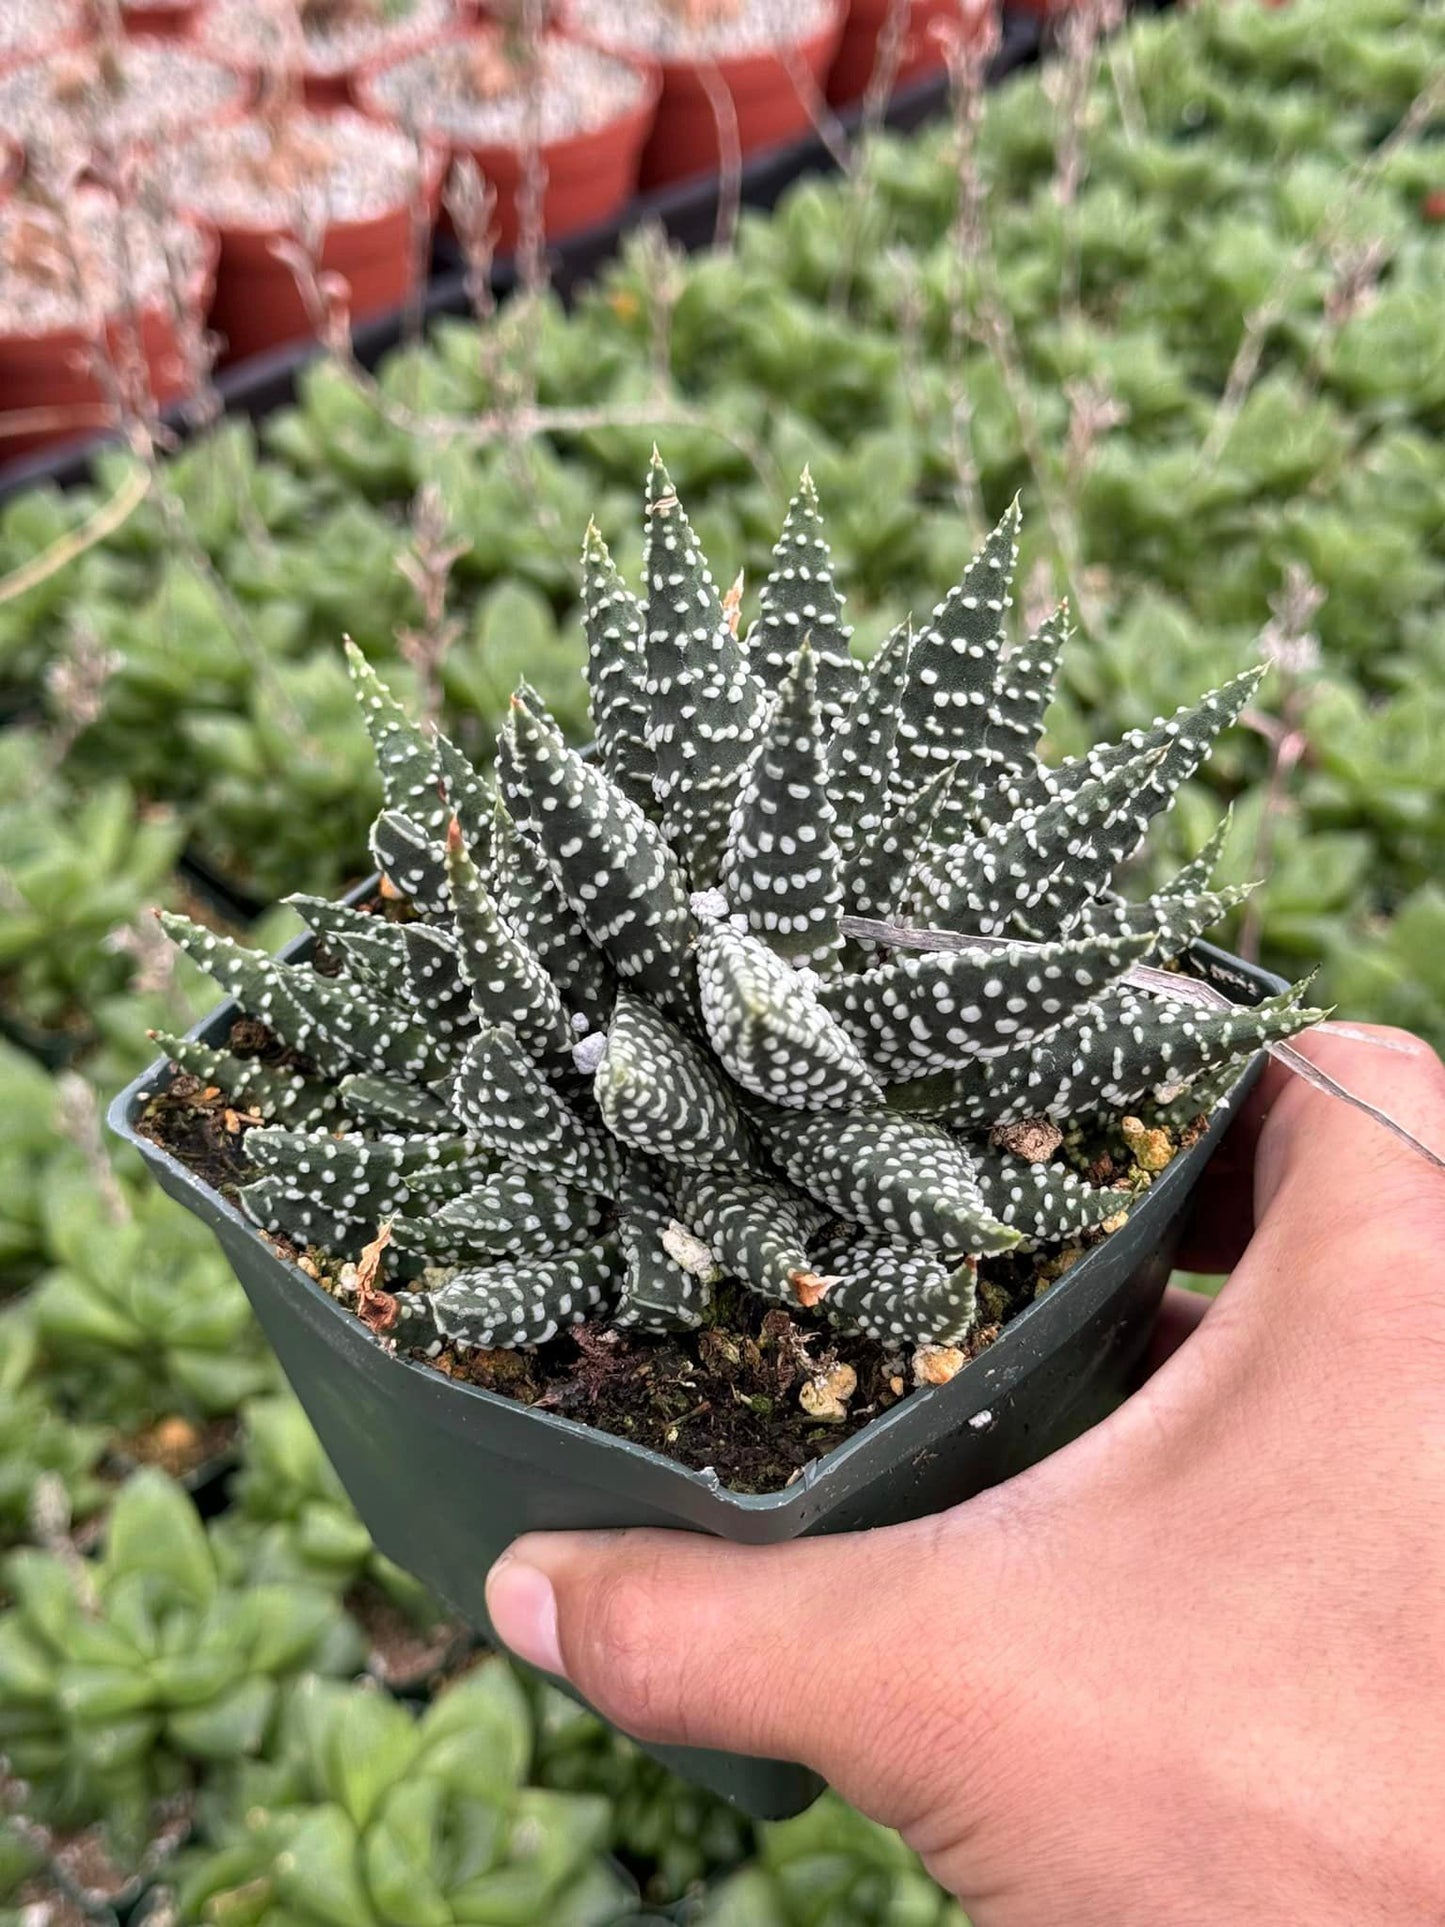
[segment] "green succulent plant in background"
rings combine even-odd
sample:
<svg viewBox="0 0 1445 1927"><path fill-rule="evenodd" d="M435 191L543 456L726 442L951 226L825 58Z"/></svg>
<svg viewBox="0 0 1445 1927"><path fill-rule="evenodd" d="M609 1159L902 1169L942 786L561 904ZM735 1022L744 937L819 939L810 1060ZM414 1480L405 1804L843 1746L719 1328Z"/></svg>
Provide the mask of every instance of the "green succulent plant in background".
<svg viewBox="0 0 1445 1927"><path fill-rule="evenodd" d="M277 1370L241 1290L201 1226L149 1187L106 1197L82 1176L57 1184L45 1203L52 1265L38 1280L27 1303L52 1387L86 1416L132 1432L170 1414L203 1421L230 1415L247 1399L274 1386Z"/></svg>
<svg viewBox="0 0 1445 1927"><path fill-rule="evenodd" d="M665 469L655 456L648 480L644 598L633 597L592 529L583 560L596 760L580 758L527 689L515 696L489 784L444 736L411 724L354 650L351 658L386 797L371 848L406 917L391 920L310 898L295 902L325 948L329 974L260 957L177 917L164 927L300 1064L278 1068L170 1040L177 1062L270 1121L247 1135L245 1205L264 1230L351 1260L379 1233L418 1286L394 1300L397 1339L418 1347L535 1345L590 1315L654 1333L698 1326L724 1276L779 1304L818 1303L836 1324L892 1344L958 1345L977 1325L979 1258L1074 1239L1115 1220L1128 1200L1068 1168L1059 1127L1151 1106L1184 1118L1211 1109L1252 1052L1317 1020L1294 991L1252 1008L1205 1011L1134 967L1170 963L1238 898L1209 888L1213 849L1144 903L1120 898L1115 877L1258 683L1253 670L1173 716L1051 769L1035 751L1068 625L1061 609L1015 650L1007 645L1019 519L1012 509L926 623L900 626L865 665L854 656L811 483L803 478L747 634L715 583ZM900 918L948 933L949 947L904 957L876 951L847 918Z"/></svg>
<svg viewBox="0 0 1445 1927"><path fill-rule="evenodd" d="M110 1513L104 1551L93 1565L64 1550L12 1552L4 1565L5 1590L14 1603L0 1617L0 1745L33 1819L65 1829L104 1820L117 1852L135 1856L147 1845L155 1803L190 1786L197 1772L233 1763L262 1749L290 1686L303 1672L349 1673L363 1658L358 1632L338 1607L314 1587L223 1582L203 1525L185 1492L157 1471L142 1471L125 1484Z"/></svg>
<svg viewBox="0 0 1445 1927"><path fill-rule="evenodd" d="M758 1860L721 1883L688 1917L691 1927L969 1927L963 1911L927 1874L916 1856L895 1833L865 1820L831 1793L793 1820L760 1828Z"/></svg>
<svg viewBox="0 0 1445 1927"><path fill-rule="evenodd" d="M526 1697L504 1662L490 1660L436 1700L421 1717L376 1691L309 1679L292 1696L273 1759L243 1767L226 1808L208 1815L215 1850L195 1854L180 1880L181 1917L204 1927L531 1927L607 1927L633 1913L627 1883L600 1858L610 1816L602 1798L552 1792L525 1785L534 1737Z"/></svg>
<svg viewBox="0 0 1445 1927"><path fill-rule="evenodd" d="M528 1679L538 1733L535 1776L539 1784L563 1791L598 1793L608 1798L612 1816L610 1846L630 1866L646 1870L643 1899L658 1906L675 1902L739 1864L754 1851L757 1828L732 1805L674 1775L643 1753L634 1743L567 1696L539 1679Z"/></svg>
<svg viewBox="0 0 1445 1927"><path fill-rule="evenodd" d="M244 1409L243 1460L230 1488L228 1509L212 1528L212 1541L221 1575L236 1584L251 1580L316 1586L342 1600L364 1585L398 1610L408 1624L420 1632L446 1623L444 1612L419 1583L378 1552L347 1497L301 1406L287 1393L252 1399Z"/></svg>

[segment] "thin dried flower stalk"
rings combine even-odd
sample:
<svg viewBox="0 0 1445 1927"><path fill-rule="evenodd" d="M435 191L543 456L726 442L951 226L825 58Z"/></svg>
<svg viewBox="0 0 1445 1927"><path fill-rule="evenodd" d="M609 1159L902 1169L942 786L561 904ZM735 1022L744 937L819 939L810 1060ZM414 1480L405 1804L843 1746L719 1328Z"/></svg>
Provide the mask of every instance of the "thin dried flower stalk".
<svg viewBox="0 0 1445 1927"><path fill-rule="evenodd" d="M96 1094L86 1080L77 1073L66 1071L56 1078L56 1120L60 1132L80 1150L106 1214L115 1225L128 1224L132 1215L130 1206L111 1166L104 1147L101 1116Z"/></svg>
<svg viewBox="0 0 1445 1927"><path fill-rule="evenodd" d="M449 581L456 561L472 547L468 541L454 539L444 497L435 482L426 483L416 492L410 517L411 547L397 559L397 568L417 596L423 614L420 627L403 627L397 634L402 654L418 672L423 719L434 723L440 715L443 700L442 673L446 659L463 631L462 621L447 611Z"/></svg>
<svg viewBox="0 0 1445 1927"><path fill-rule="evenodd" d="M1293 774L1311 746L1304 726L1314 677L1321 659L1321 644L1312 624L1326 596L1302 563L1290 562L1281 588L1271 600L1272 618L1259 635L1260 655L1276 669L1281 689L1278 717L1250 708L1241 719L1266 738L1269 745L1269 767L1250 867L1253 877L1268 876L1279 822L1291 805L1290 786ZM1263 911L1256 897L1246 907L1238 939L1240 956L1257 962L1263 940Z"/></svg>
<svg viewBox="0 0 1445 1927"><path fill-rule="evenodd" d="M722 251L728 251L734 243L741 204L742 149L739 123L735 102L715 62L704 59L698 61L696 70L715 123L719 148L718 199L713 238L714 247Z"/></svg>
<svg viewBox="0 0 1445 1927"><path fill-rule="evenodd" d="M50 720L48 752L54 767L60 767L81 735L97 720L103 708L105 690L123 658L106 647L93 623L81 613L72 623L66 647L47 667L45 678Z"/></svg>

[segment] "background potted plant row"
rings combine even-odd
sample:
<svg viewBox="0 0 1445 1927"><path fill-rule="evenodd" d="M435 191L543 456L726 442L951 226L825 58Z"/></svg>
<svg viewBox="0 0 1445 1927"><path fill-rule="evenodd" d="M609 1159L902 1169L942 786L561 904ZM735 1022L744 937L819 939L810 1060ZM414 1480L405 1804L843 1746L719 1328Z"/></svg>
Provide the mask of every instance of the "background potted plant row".
<svg viewBox="0 0 1445 1927"><path fill-rule="evenodd" d="M740 165L751 155L812 134L829 113L824 90L843 106L862 96L877 67L881 86L940 71L946 55L938 24L977 37L991 29L993 0L907 0L890 32L889 10L810 0L802 15L771 0L649 0L641 7L589 0L479 10L473 0L304 0L272 9L229 0L138 7L48 1L0 42L0 119L9 141L0 234L10 299L0 311L0 375L11 420L0 451L11 458L116 421L107 375L88 364L86 333L98 312L110 336L108 360L132 359L136 385L157 408L192 395L204 379L205 325L228 364L312 335L324 324L297 255L356 319L394 313L417 294L449 164L462 155L478 166L489 193L489 245L501 258L515 254L530 221L537 241L557 242L616 218L637 191ZM156 280L139 302L111 257L161 257L183 245L205 256L171 301ZM79 222L63 187L79 168L93 179Z"/></svg>
<svg viewBox="0 0 1445 1927"><path fill-rule="evenodd" d="M21 1727L31 1785L0 1855L13 1894L97 1880L90 1826L107 1830L115 1897L184 1831L193 1893L249 1882L268 1840L389 1839L386 1786L339 1792L322 1759L333 1720L368 1720L384 1674L412 1707L377 1752L410 1763L423 1703L466 1659L467 1642L377 1560L336 1492L206 1237L100 1150L98 1103L152 1055L141 1021L176 1030L209 1007L210 993L159 953L147 908L164 900L230 925L258 906L266 942L295 932L279 889L332 890L358 873L372 798L338 648L344 630L477 747L523 668L581 739L572 533L593 509L628 567L632 492L661 429L707 545L758 573L790 474L808 451L860 616L874 633L946 574L990 514L1021 485L1036 503L1032 593L1077 592L1086 631L1051 727L1059 750L1143 720L1269 648L1277 664L1254 730L1169 821L1174 861L1234 805L1226 852L1234 877L1266 873L1262 923L1233 937L1290 971L1323 954L1322 999L1445 1037L1445 781L1439 768L1445 596L1445 370L1435 324L1444 261L1438 117L1391 139L1441 60L1441 28L1401 0L1300 0L1280 11L1212 7L1133 27L1093 64L1080 122L1064 118L1052 79L1022 80L985 103L974 165L987 188L988 265L1004 323L985 339L955 340L957 150L943 133L878 145L863 181L800 185L771 219L745 217L733 250L679 261L645 235L577 306L515 302L482 327L451 323L381 372L379 398L332 360L311 372L298 405L257 428L234 422L165 463L121 525L55 566L136 472L116 454L80 492L32 491L0 508L0 1005L13 1042L0 1061L0 1530L42 1564L4 1568L0 1701L7 1750ZM466 1719L517 1732L507 1784L450 1791L515 1808L524 1786L604 1799L607 1824L573 1814L553 1891L600 1907L621 1862L660 1902L740 1861L705 1904L721 1920L879 1919L906 1868L893 1844L833 1806L758 1836L575 1715L527 1710L501 1685L462 1702ZM214 1723L106 1713L112 1750L99 1791L78 1773L95 1733L63 1722L54 1671L15 1680L14 1627L52 1644L72 1583L116 1588L143 1543L178 1610L228 1623L242 1569L303 1593L315 1643L241 1669L217 1663ZM534 357L540 432L480 435L523 354ZM1085 158L1071 198L1057 188L1075 131ZM117 1553L105 1526L146 1472ZM250 1807L278 1816L259 1846L241 1827Z"/></svg>

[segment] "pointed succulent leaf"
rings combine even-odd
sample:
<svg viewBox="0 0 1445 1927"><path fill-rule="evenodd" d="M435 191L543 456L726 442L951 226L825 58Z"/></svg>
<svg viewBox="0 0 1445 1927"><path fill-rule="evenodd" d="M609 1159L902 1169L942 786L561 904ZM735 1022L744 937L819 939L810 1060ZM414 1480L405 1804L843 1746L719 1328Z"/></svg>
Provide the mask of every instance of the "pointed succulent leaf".
<svg viewBox="0 0 1445 1927"><path fill-rule="evenodd" d="M456 1147L448 1140L370 1140L355 1136L337 1137L328 1133L259 1129L247 1133L245 1156L267 1182L249 1187L241 1193L249 1209L269 1228L303 1242L350 1253L375 1234L378 1224L403 1209L409 1198L408 1173Z"/></svg>
<svg viewBox="0 0 1445 1927"><path fill-rule="evenodd" d="M512 1032L490 1026L479 1033L463 1055L452 1092L452 1108L467 1130L482 1146L507 1159L538 1168L580 1188L615 1197L621 1170L620 1147L601 1125L573 1110L520 1052Z"/></svg>
<svg viewBox="0 0 1445 1927"><path fill-rule="evenodd" d="M752 1095L796 1111L849 1109L881 1100L882 1093L849 1034L820 1003L812 976L790 968L757 939L724 923L705 928L697 944L699 986L704 1024L714 1052L733 1079Z"/></svg>
<svg viewBox="0 0 1445 1927"><path fill-rule="evenodd" d="M446 1043L468 1035L476 1027L469 990L462 974L460 948L456 938L447 930L418 922L402 926L407 957L410 1006L416 1011L432 1037Z"/></svg>
<svg viewBox="0 0 1445 1927"><path fill-rule="evenodd" d="M210 1048L196 1040L158 1031L149 1033L153 1041L180 1070L225 1093L235 1109L259 1115L268 1122L305 1130L332 1120L340 1110L336 1093L324 1085L256 1058L241 1058L229 1051Z"/></svg>
<svg viewBox="0 0 1445 1927"><path fill-rule="evenodd" d="M654 789L668 843L683 863L693 889L714 885L735 797L768 709L768 692L749 669L696 538L660 460L654 457L647 488L646 581L647 744L654 761Z"/></svg>
<svg viewBox="0 0 1445 1927"><path fill-rule="evenodd" d="M831 557L810 472L805 469L773 552L770 571L761 591L759 614L744 643L749 668L768 689L779 689L787 677L800 644L809 639L817 662L816 686L819 711L830 723L842 719L857 688L862 673L850 650L851 629L842 621L843 600L834 583Z"/></svg>
<svg viewBox="0 0 1445 1927"><path fill-rule="evenodd" d="M676 1215L689 1230L712 1250L724 1271L761 1295L793 1308L810 1298L822 1284L809 1254L808 1241L827 1215L813 1200L798 1191L759 1176L722 1172L692 1171L673 1174L673 1198Z"/></svg>
<svg viewBox="0 0 1445 1927"><path fill-rule="evenodd" d="M795 1185L853 1222L908 1244L951 1253L981 1255L1008 1250L1019 1242L1019 1235L996 1220L986 1208L970 1156L958 1140L931 1123L880 1111L810 1115L770 1111L758 1120L770 1152Z"/></svg>
<svg viewBox="0 0 1445 1927"><path fill-rule="evenodd" d="M588 654L588 679L593 730L604 770L623 793L649 816L658 808L653 786L655 760L647 742L648 702L644 611L623 581L594 522L588 527L583 550L582 586Z"/></svg>
<svg viewBox="0 0 1445 1927"><path fill-rule="evenodd" d="M957 1261L874 1232L865 1232L825 1252L824 1259L833 1278L821 1307L836 1324L859 1331L885 1345L962 1344L978 1324L976 1260Z"/></svg>
<svg viewBox="0 0 1445 1927"><path fill-rule="evenodd" d="M694 927L683 873L657 827L603 774L567 747L555 729L514 699L513 718L519 759L533 800L534 832L558 887L591 941L606 954L619 976L669 1010L686 1018L692 1007L692 966L688 946Z"/></svg>
<svg viewBox="0 0 1445 1927"><path fill-rule="evenodd" d="M1131 1200L1126 1192L1092 1186L1062 1165L1027 1160L994 1149L975 1153L975 1164L984 1198L995 1218L1019 1231L1029 1243L1054 1243L1071 1239L1127 1212Z"/></svg>
<svg viewBox="0 0 1445 1927"><path fill-rule="evenodd" d="M719 884L733 911L746 917L748 928L781 958L826 972L839 969L844 944L838 922L843 900L832 807L827 794L827 754L815 680L815 657L806 640L799 648L784 677L780 693L735 804Z"/></svg>
<svg viewBox="0 0 1445 1927"><path fill-rule="evenodd" d="M508 811L519 832L535 836L532 799L529 785L519 763L513 714L510 710L497 736L493 770L497 796ZM545 713L545 707L524 681L513 693L524 703L537 702L539 713Z"/></svg>
<svg viewBox="0 0 1445 1927"><path fill-rule="evenodd" d="M1158 719L1146 729L1131 730L1115 744L1097 746L1082 757L1047 773L1050 792L1061 799L1075 793L1087 784L1109 776L1123 764L1150 770L1150 780L1137 791L1138 829L1141 836L1149 821L1171 803L1179 788L1204 763L1219 736L1237 720L1267 671L1263 664L1248 669L1191 705L1182 706L1171 717Z"/></svg>
<svg viewBox="0 0 1445 1927"><path fill-rule="evenodd" d="M989 1102L990 1121L1008 1122L1039 1115L1064 1119L1105 1109L1129 1109L1147 1102L1169 1103L1202 1077L1213 1076L1233 1062L1241 1071L1250 1056L1268 1043L1283 1041L1323 1019L1324 1012L1303 1006L1295 989L1256 1005L1214 1010L1125 988L1112 991L1042 1041L1008 1079L997 1080Z"/></svg>
<svg viewBox="0 0 1445 1927"><path fill-rule="evenodd" d="M442 830L450 812L440 794L435 743L427 732L413 722L380 680L355 644L348 639L345 644L346 658L365 724L372 740L387 810L405 814L434 836Z"/></svg>
<svg viewBox="0 0 1445 1927"><path fill-rule="evenodd" d="M1066 933L1087 900L1107 890L1115 870L1136 849L1140 834L1137 823L1138 801L1164 751L1146 751L1139 764L1122 763L1068 795L1053 796L1039 809L1021 814L946 853L926 858L917 870L911 898L915 909L937 926L978 930L978 934L1042 939Z"/></svg>
<svg viewBox="0 0 1445 1927"><path fill-rule="evenodd" d="M1084 904L1076 923L1078 931L1100 936L1113 932L1125 932L1145 938L1145 946L1137 962L1159 966L1180 956L1193 942L1249 898L1254 885L1233 886L1217 892L1203 891L1193 895L1175 894L1172 883L1170 890L1135 905L1108 898Z"/></svg>
<svg viewBox="0 0 1445 1927"><path fill-rule="evenodd" d="M945 809L957 776L955 766L941 768L895 812L886 817L866 844L855 843L844 869L843 888L848 913L859 917L886 918L910 898L913 878L933 842L933 827L940 810Z"/></svg>
<svg viewBox="0 0 1445 1927"><path fill-rule="evenodd" d="M580 1033L605 1027L615 995L615 978L604 954L592 944L563 896L542 853L531 839L520 834L499 798L495 808L492 833L491 888L495 906L504 923L543 966L575 1020Z"/></svg>
<svg viewBox="0 0 1445 1927"><path fill-rule="evenodd" d="M1012 600L1012 581L1018 550L1019 506L1016 499L970 564L962 580L936 608L914 640L898 723L896 802L905 802L942 767L951 767L960 752L983 749L1000 713L995 700L995 684L1004 641L1004 625Z"/></svg>
<svg viewBox="0 0 1445 1927"><path fill-rule="evenodd" d="M625 1263L614 1321L618 1326L657 1334L697 1328L710 1308L716 1268L703 1253L694 1253L677 1241L674 1211L661 1173L641 1158L630 1159L619 1199L618 1235Z"/></svg>
<svg viewBox="0 0 1445 1927"><path fill-rule="evenodd" d="M539 959L501 917L472 860L458 822L448 826L447 873L460 975L470 994L470 1007L483 1024L511 1028L524 1049L542 1061L568 1051L576 1037L556 986Z"/></svg>
<svg viewBox="0 0 1445 1927"><path fill-rule="evenodd" d="M604 1122L615 1139L651 1156L686 1165L747 1167L753 1160L746 1127L735 1096L713 1059L647 1001L624 990L619 994L595 1076L594 1094Z"/></svg>
<svg viewBox="0 0 1445 1927"><path fill-rule="evenodd" d="M835 838L845 854L869 842L885 821L892 786L899 703L907 678L913 632L906 621L892 632L863 671L852 700L834 732L828 749L830 794L836 813Z"/></svg>
<svg viewBox="0 0 1445 1927"><path fill-rule="evenodd" d="M168 935L252 1017L264 1025L279 1041L307 1057L330 1076L340 1076L357 1066L386 1068L405 1076L425 1078L436 1071L436 1057L428 1037L405 1016L353 984L321 977L305 966L286 964L168 912L159 918Z"/></svg>
<svg viewBox="0 0 1445 1927"><path fill-rule="evenodd" d="M1160 894L1172 897L1189 897L1210 892L1214 884L1216 872L1232 826L1233 810L1232 805L1226 809L1214 830L1194 858L1173 876Z"/></svg>
<svg viewBox="0 0 1445 1927"><path fill-rule="evenodd" d="M825 993L825 1001L851 1032L869 1065L880 1078L897 1081L953 1068L972 1060L1005 1057L1051 1031L1075 1009L1095 999L1142 957L1151 940L1147 934L1114 934L1051 945L1010 943L1005 946L907 954Z"/></svg>
<svg viewBox="0 0 1445 1927"><path fill-rule="evenodd" d="M494 791L459 748L439 731L436 738L437 769L440 785L447 806L445 823L453 819L459 821L475 862L484 872L489 862L489 846L494 807Z"/></svg>
<svg viewBox="0 0 1445 1927"><path fill-rule="evenodd" d="M511 1163L423 1217L399 1218L393 1227L396 1244L403 1252L420 1254L438 1262L467 1264L486 1256L506 1257L543 1256L595 1241L603 1221L602 1207L596 1198L561 1181Z"/></svg>
<svg viewBox="0 0 1445 1927"><path fill-rule="evenodd" d="M377 818L370 833L370 851L380 873L396 892L420 909L434 915L445 914L446 906L444 855L440 844L416 819L388 809Z"/></svg>
<svg viewBox="0 0 1445 1927"><path fill-rule="evenodd" d="M1061 657L1071 633L1068 604L1061 604L1019 647L1003 658L996 673L993 709L985 741L998 780L1030 776L1037 767L1037 746L1043 733L1045 716L1053 699Z"/></svg>
<svg viewBox="0 0 1445 1927"><path fill-rule="evenodd" d="M284 898L285 903L296 910L331 955L345 968L347 974L389 999L405 995L408 984L406 944L402 926L384 917L327 899L298 894Z"/></svg>
<svg viewBox="0 0 1445 1927"><path fill-rule="evenodd" d="M396 1079L373 1073L355 1073L340 1080L338 1092L342 1104L357 1117L378 1123L388 1128L432 1134L444 1131L452 1125L451 1114L441 1100L429 1092Z"/></svg>
<svg viewBox="0 0 1445 1927"><path fill-rule="evenodd" d="M540 1345L600 1310L616 1290L622 1267L616 1239L607 1238L579 1250L548 1257L509 1260L487 1267L423 1274L436 1326L444 1339L464 1347L484 1349Z"/></svg>

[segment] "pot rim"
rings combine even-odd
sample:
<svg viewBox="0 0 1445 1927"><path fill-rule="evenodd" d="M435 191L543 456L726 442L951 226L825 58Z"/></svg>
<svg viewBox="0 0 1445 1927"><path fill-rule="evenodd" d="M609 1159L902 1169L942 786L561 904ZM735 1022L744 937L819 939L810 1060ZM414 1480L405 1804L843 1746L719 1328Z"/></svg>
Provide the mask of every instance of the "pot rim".
<svg viewBox="0 0 1445 1927"><path fill-rule="evenodd" d="M792 50L807 59L812 53L824 53L841 35L846 24L850 0L831 0L830 10L816 30L790 40L745 47L719 57L682 54L650 58L644 54L628 54L598 41L601 50L620 58L632 58L657 68L666 87L684 85L704 67L714 68L725 84L737 77L786 65L781 48ZM570 25L568 11L561 15L561 25L571 38L591 38Z"/></svg>
<svg viewBox="0 0 1445 1927"><path fill-rule="evenodd" d="M184 304L187 310L204 312L211 300L219 262L220 238L214 226L203 217L178 209L170 211L170 220L192 233L200 246L195 267L184 288ZM83 322L38 331L0 327L0 344L41 345L46 343L78 341L84 344L93 338ZM153 318L170 320L174 305L164 290L156 299L142 303L134 310L140 322ZM126 318L125 305L105 312L100 323L107 330L122 325Z"/></svg>
<svg viewBox="0 0 1445 1927"><path fill-rule="evenodd" d="M194 224L212 229L224 243L228 236L263 241L294 238L295 228L289 224L221 219L181 198L174 203L179 214ZM336 236L354 236L381 229L409 211L412 198L408 195L375 214L353 219L330 219L325 223L324 236L328 240ZM445 144L425 137L419 144L424 155L426 202L433 212L450 164L450 154ZM338 108L338 114L346 114L370 127L377 124L373 118L352 107ZM337 117L308 107L303 110L317 119L328 119ZM200 135L194 129L183 144L194 142ZM393 126L388 131L401 132Z"/></svg>
<svg viewBox="0 0 1445 1927"><path fill-rule="evenodd" d="M538 143L538 153L544 157L592 144L639 123L651 127L663 89L662 70L657 63L607 48L593 37L570 27L564 19L547 29L543 37L583 46L633 71L644 83L641 99L604 122ZM459 19L454 25L401 52L376 55L356 68L352 86L358 112L391 128L407 131L397 115L376 97L376 84L385 74L407 62L446 45L472 40L487 22L483 18L470 23ZM419 130L427 141L441 144L451 156L522 152L526 143L508 140L475 141L439 127Z"/></svg>
<svg viewBox="0 0 1445 1927"><path fill-rule="evenodd" d="M1007 1396L1007 1374L994 1389L987 1384L1027 1342L1033 1325L1060 1294L1077 1295L1092 1273L1101 1269L1113 1236L1092 1247L1047 1293L1012 1319L991 1345L945 1385L915 1389L821 1456L809 1461L789 1485L767 1493L745 1493L726 1485L714 1470L689 1467L664 1453L564 1415L540 1411L483 1387L446 1377L424 1362L397 1354L292 1261L284 1257L241 1209L209 1186L169 1150L142 1135L135 1127L148 1103L174 1080L171 1061L160 1057L113 1099L106 1116L111 1132L138 1151L150 1167L170 1171L190 1194L206 1198L210 1215L225 1219L285 1269L316 1312L342 1321L372 1347L386 1366L422 1375L430 1389L445 1388L441 1395L519 1414L537 1423L686 1481L714 1502L750 1515L778 1515L809 1506L822 1490L851 1483L856 1461L888 1446L893 1432L920 1429L927 1415L950 1403L959 1405L957 1427L969 1423L968 1394L986 1411L989 1399ZM1170 1217L1171 1207L1183 1201L1232 1117L1237 1099L1257 1076L1263 1053L1245 1063L1234 1085L1212 1114L1205 1134L1176 1158L1144 1194L1117 1236ZM1225 992L1244 990L1247 1003L1286 988L1285 979L1199 940L1188 953ZM242 1014L234 999L225 999L186 1035L200 1040ZM315 936L306 932L278 952L279 961L303 961L315 946ZM340 900L353 906L374 896L379 879L372 876Z"/></svg>

